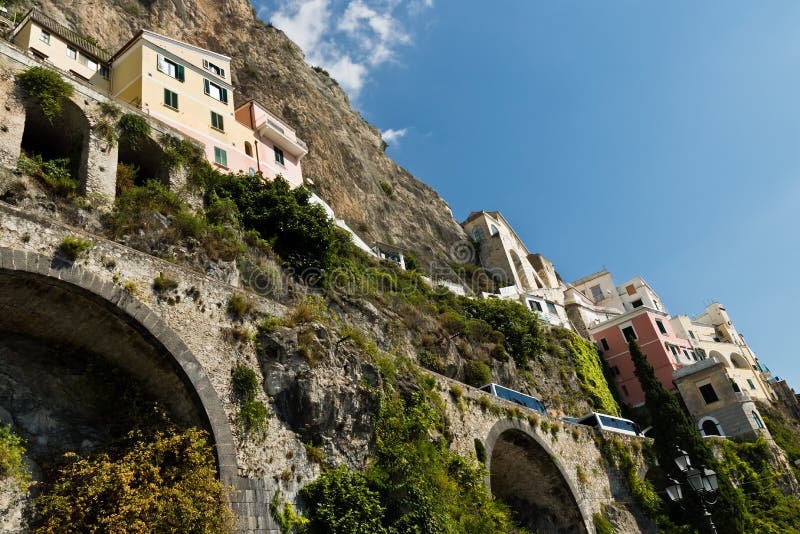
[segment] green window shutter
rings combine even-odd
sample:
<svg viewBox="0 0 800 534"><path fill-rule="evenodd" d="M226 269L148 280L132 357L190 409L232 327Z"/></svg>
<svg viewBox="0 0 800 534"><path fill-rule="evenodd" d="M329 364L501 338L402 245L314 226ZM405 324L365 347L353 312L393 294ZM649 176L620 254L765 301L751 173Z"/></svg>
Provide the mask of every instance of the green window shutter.
<svg viewBox="0 0 800 534"><path fill-rule="evenodd" d="M180 82L184 82L185 80L185 75L184 66L180 65L176 65L176 77Z"/></svg>
<svg viewBox="0 0 800 534"><path fill-rule="evenodd" d="M228 103L227 90L224 88L220 88L221 101L226 104Z"/></svg>
<svg viewBox="0 0 800 534"><path fill-rule="evenodd" d="M206 95L210 94L210 89L209 80L205 79L204 80L204 91Z"/></svg>
<svg viewBox="0 0 800 534"><path fill-rule="evenodd" d="M171 104L170 92L169 90L165 88L164 91L164 104L170 106Z"/></svg>

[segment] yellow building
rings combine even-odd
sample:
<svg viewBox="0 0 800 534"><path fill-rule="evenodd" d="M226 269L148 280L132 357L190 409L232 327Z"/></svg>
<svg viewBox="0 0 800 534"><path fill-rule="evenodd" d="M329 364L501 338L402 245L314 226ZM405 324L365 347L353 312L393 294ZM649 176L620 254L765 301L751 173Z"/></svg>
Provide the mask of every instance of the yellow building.
<svg viewBox="0 0 800 534"><path fill-rule="evenodd" d="M110 54L80 35L33 8L13 31L12 40L17 47L51 66L91 84L114 99L140 109L146 114L202 143L208 160L222 172L262 173L269 180L280 174L295 187L303 184L300 160L308 151L304 142L298 138L292 128L252 100L234 107L234 87L231 82L231 58L148 30L141 30L116 53Z"/></svg>
<svg viewBox="0 0 800 534"><path fill-rule="evenodd" d="M12 32L10 39L17 47L54 67L92 84L102 91L108 91L110 74L109 62L111 54L99 47L89 39L67 28L48 16L36 10L30 10Z"/></svg>

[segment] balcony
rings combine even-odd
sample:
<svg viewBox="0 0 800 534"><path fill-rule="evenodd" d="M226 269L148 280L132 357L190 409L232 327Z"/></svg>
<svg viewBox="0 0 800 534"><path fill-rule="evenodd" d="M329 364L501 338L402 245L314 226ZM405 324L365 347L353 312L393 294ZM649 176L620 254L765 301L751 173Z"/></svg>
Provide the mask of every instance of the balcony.
<svg viewBox="0 0 800 534"><path fill-rule="evenodd" d="M296 137L295 132L281 121L267 112L256 124L256 131L262 137L269 140L277 146L293 156L299 158L307 154L308 150L306 143Z"/></svg>

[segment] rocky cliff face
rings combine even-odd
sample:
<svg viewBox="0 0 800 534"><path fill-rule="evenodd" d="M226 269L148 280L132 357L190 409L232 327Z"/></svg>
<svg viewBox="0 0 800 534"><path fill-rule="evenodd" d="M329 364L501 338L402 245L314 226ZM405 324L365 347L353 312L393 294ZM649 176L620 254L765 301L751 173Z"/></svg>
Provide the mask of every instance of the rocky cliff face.
<svg viewBox="0 0 800 534"><path fill-rule="evenodd" d="M39 2L20 1L15 10L36 5L57 19L96 39L107 49L114 50L126 42L138 29L147 28L231 56L234 64L233 80L237 88L237 103L253 97L297 129L298 135L308 143L310 151L303 162L304 174L315 182L321 195L348 224L367 241L378 240L396 244L413 251L425 262L446 257L451 244L465 237L447 205L434 190L418 180L383 153L381 133L351 108L347 97L335 81L306 65L302 51L280 31L259 21L249 0L43 0ZM389 196L380 188L380 181L389 184L394 191Z"/></svg>

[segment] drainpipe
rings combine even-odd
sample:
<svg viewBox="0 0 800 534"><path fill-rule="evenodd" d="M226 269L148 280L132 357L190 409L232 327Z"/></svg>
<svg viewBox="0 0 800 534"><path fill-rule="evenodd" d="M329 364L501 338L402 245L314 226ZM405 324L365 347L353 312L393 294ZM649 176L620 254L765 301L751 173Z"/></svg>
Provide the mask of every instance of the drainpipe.
<svg viewBox="0 0 800 534"><path fill-rule="evenodd" d="M257 170L260 174L260 164L258 148L258 141L254 140L255 153L257 162Z"/></svg>
<svg viewBox="0 0 800 534"><path fill-rule="evenodd" d="M254 104L251 100L250 105L251 129L255 132L255 121L254 108ZM258 143L257 139L254 139L254 143L255 151L257 162L257 170L260 174L260 162L258 150Z"/></svg>

